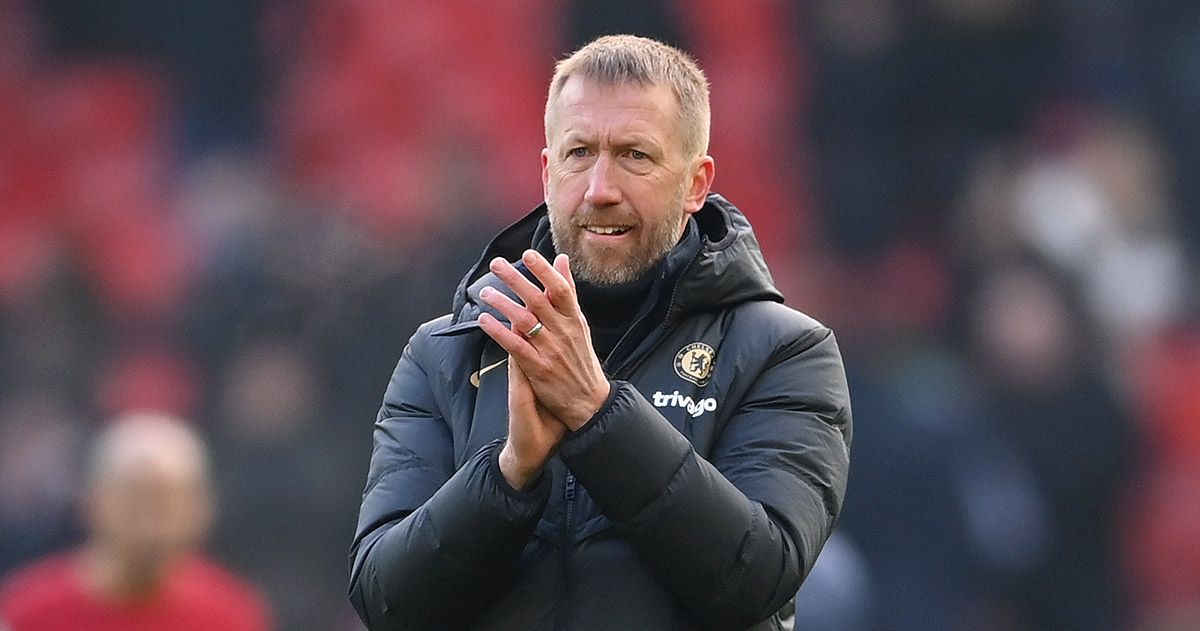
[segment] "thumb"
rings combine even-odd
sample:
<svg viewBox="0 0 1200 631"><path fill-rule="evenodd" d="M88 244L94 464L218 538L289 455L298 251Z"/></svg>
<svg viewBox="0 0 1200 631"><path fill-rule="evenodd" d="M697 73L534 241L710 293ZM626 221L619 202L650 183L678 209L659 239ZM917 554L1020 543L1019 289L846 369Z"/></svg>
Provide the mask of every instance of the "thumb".
<svg viewBox="0 0 1200 631"><path fill-rule="evenodd" d="M508 359L508 376L510 384L519 385L526 382L527 378L510 355Z"/></svg>

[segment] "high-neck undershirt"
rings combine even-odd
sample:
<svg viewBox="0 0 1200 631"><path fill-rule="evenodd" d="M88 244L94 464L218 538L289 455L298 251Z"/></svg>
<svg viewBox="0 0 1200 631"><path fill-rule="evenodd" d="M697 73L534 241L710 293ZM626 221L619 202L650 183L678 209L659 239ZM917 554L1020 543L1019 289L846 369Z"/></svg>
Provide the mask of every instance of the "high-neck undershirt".
<svg viewBox="0 0 1200 631"><path fill-rule="evenodd" d="M587 318L592 338L593 346L599 358L603 359L608 356L632 324L634 319L641 310L654 280L660 271L661 263L646 272L639 278L631 282L615 285L601 285L577 279L576 288L581 309Z"/></svg>

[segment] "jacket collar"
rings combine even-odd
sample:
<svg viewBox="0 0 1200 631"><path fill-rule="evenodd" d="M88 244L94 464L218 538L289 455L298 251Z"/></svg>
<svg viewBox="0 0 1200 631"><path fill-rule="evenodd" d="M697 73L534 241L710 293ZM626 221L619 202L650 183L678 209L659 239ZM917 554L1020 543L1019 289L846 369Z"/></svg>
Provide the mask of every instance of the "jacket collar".
<svg viewBox="0 0 1200 631"><path fill-rule="evenodd" d="M681 278L667 312L668 321L691 313L725 308L747 301L766 300L782 302L784 297L776 288L761 252L760 247L749 221L742 212L718 193L710 193L705 204L693 217L698 226L702 239L702 245L691 265Z"/></svg>
<svg viewBox="0 0 1200 631"><path fill-rule="evenodd" d="M693 254L678 247L669 254L668 267L682 267L673 284L658 293L659 299L669 301L664 312L666 321L670 322L690 313L715 310L752 300L782 301L783 297L774 285L749 222L741 211L718 193L710 193L704 205L690 220L700 237L700 244ZM549 222L545 203L499 233L487 246L475 264L460 282L454 296L452 324L436 334L447 335L475 328L478 316L485 310L503 320L503 316L493 310L479 299L479 292L488 285L514 298L513 293L488 270L488 263L497 256L516 261L527 248L545 249L548 240ZM521 264L517 267L529 276Z"/></svg>

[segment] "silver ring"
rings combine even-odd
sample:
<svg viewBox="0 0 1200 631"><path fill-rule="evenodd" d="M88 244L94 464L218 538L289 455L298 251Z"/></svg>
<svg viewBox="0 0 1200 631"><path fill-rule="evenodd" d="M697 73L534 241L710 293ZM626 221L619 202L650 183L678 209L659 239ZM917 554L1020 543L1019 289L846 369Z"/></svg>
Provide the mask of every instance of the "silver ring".
<svg viewBox="0 0 1200 631"><path fill-rule="evenodd" d="M529 331L524 334L527 339L531 339L537 336L542 331L543 327L542 322L538 321Z"/></svg>

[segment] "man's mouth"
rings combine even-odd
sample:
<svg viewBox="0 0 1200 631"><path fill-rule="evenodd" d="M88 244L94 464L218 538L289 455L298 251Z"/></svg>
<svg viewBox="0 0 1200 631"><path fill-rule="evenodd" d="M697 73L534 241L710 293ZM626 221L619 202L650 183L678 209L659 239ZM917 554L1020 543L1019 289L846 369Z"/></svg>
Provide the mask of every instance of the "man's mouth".
<svg viewBox="0 0 1200 631"><path fill-rule="evenodd" d="M608 236L615 236L623 234L629 231L631 227L625 226L609 226L587 225L582 228L588 232L594 234Z"/></svg>

